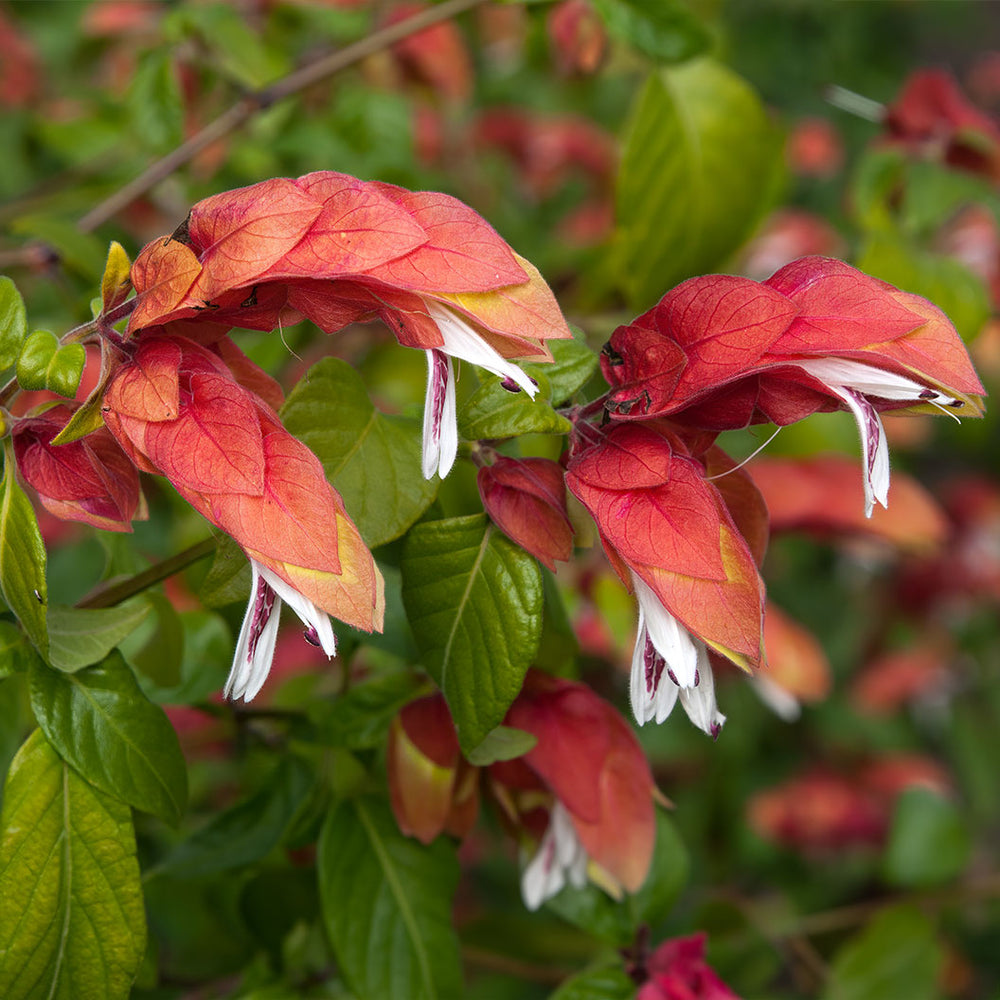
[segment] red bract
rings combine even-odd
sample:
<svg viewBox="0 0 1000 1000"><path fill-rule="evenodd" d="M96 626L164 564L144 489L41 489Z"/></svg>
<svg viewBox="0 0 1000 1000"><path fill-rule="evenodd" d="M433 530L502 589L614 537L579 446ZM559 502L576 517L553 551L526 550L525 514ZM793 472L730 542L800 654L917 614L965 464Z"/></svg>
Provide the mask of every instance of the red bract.
<svg viewBox="0 0 1000 1000"><path fill-rule="evenodd" d="M427 844L443 832L463 838L474 824L478 811L478 769L467 763L461 754L453 723L443 695L436 693L407 704L393 722L388 739L386 764L392 809L402 832Z"/></svg>
<svg viewBox="0 0 1000 1000"><path fill-rule="evenodd" d="M658 947L648 961L646 968L649 978L638 991L636 1000L738 1000L737 996L705 962L705 950L706 934L700 933L686 937L668 940Z"/></svg>
<svg viewBox="0 0 1000 1000"><path fill-rule="evenodd" d="M823 538L856 535L875 538L903 551L931 553L940 547L949 534L947 518L938 503L918 482L908 475L897 473L893 482L893 512L876 509L869 519L862 516L862 491L857 462L844 456L824 455L807 459L757 458L747 466L768 507L772 531L805 531Z"/></svg>
<svg viewBox="0 0 1000 1000"><path fill-rule="evenodd" d="M484 509L504 533L551 569L555 570L555 560L568 560L573 554L573 530L567 514L563 470L556 462L541 458L516 459L499 456L494 463L479 470L477 480Z"/></svg>
<svg viewBox="0 0 1000 1000"><path fill-rule="evenodd" d="M522 758L490 765L490 781L510 820L532 843L533 855L522 877L522 893L531 910L561 890L567 881L580 888L588 876L612 894L637 891L645 879L651 860L655 837L654 786L648 763L632 731L615 709L582 684L561 680L531 669L520 694L507 714L504 724L532 733L539 742Z"/></svg>
<svg viewBox="0 0 1000 1000"><path fill-rule="evenodd" d="M981 415L983 390L960 338L943 313L925 299L904 292L831 258L807 257L785 266L763 283L720 274L693 278L668 293L655 308L614 332L602 356L602 368L612 388L607 406L614 418L635 420L668 414L690 426L718 431L768 421L784 426L819 410L848 409L856 419L862 436L866 514L878 500L885 507L889 481L888 452L878 411L931 412L945 408L974 416Z"/></svg>
<svg viewBox="0 0 1000 1000"><path fill-rule="evenodd" d="M283 429L275 413L258 397L238 383L217 354L180 337L143 336L130 359L117 372L105 393L104 410L107 426L139 468L166 476L188 503L239 542L253 564L254 589L227 692L250 699L264 681L273 653L280 600L288 601L307 625L309 636L331 656L336 646L325 612L366 631L381 630L383 609L382 577L315 455Z"/></svg>
<svg viewBox="0 0 1000 1000"><path fill-rule="evenodd" d="M639 723L666 718L679 696L693 722L715 737L725 719L716 709L713 677L707 650L711 649L748 671L760 663L763 591L754 556L718 488L706 479L705 461L692 452L692 440L685 441L665 420L615 425L571 458L566 479L569 488L592 514L609 557L626 585L635 590L639 605L639 631L632 668L632 705Z"/></svg>
<svg viewBox="0 0 1000 1000"><path fill-rule="evenodd" d="M173 236L152 241L135 260L131 275L139 300L128 327L129 336L152 327L193 325L192 337L202 340L205 319L223 333L229 326L270 329L308 318L330 334L359 319L382 318L403 345L424 349L428 356L429 377L425 414L423 473L447 475L457 451L452 358L467 360L500 376L509 388L535 394L535 384L510 358L552 359L544 341L571 336L552 293L536 269L515 254L484 219L457 199L435 192L416 192L323 170L294 180L277 178L208 198L194 206L185 225Z"/></svg>
<svg viewBox="0 0 1000 1000"><path fill-rule="evenodd" d="M50 442L63 428L72 415L72 408L66 405L57 405L36 416L17 420L11 432L18 469L25 481L35 489L43 506L61 519L80 521L112 531L132 531L131 520L145 517L137 469L109 432L103 428L68 444L54 446Z"/></svg>
<svg viewBox="0 0 1000 1000"><path fill-rule="evenodd" d="M950 74L942 70L919 70L909 77L896 101L888 107L884 124L890 141L901 144L919 155L942 160L954 166L1000 180L1000 127L992 118L969 103Z"/></svg>

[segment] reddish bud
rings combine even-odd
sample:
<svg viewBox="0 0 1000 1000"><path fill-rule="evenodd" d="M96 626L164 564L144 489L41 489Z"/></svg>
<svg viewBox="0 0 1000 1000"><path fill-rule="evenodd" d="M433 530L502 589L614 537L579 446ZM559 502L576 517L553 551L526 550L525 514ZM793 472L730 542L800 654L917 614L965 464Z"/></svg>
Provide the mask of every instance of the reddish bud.
<svg viewBox="0 0 1000 1000"><path fill-rule="evenodd" d="M58 405L36 416L17 420L12 431L15 456L22 478L35 489L43 506L61 519L80 521L112 531L131 531L131 520L145 517L139 485L138 471L107 429L101 428L82 438L64 445L52 446L51 441L65 425L74 411L67 405Z"/></svg>
<svg viewBox="0 0 1000 1000"><path fill-rule="evenodd" d="M567 514L565 487L562 468L555 462L542 458L515 459L501 456L490 466L480 468L477 480L484 508L491 518L510 538L552 570L556 560L570 560L573 547L573 530Z"/></svg>
<svg viewBox="0 0 1000 1000"><path fill-rule="evenodd" d="M737 996L718 976L705 961L705 949L706 935L702 933L668 940L657 948L647 962L646 969L649 978L639 990L635 1000L740 1000Z"/></svg>

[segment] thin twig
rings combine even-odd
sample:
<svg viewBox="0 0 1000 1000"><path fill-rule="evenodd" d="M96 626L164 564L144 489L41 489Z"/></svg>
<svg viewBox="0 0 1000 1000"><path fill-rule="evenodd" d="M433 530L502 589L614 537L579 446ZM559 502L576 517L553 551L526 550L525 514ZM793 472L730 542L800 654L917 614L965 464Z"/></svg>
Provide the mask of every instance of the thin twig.
<svg viewBox="0 0 1000 1000"><path fill-rule="evenodd" d="M78 608L105 608L114 606L184 569L215 551L219 540L215 537L209 537L131 577L95 591L77 603Z"/></svg>
<svg viewBox="0 0 1000 1000"><path fill-rule="evenodd" d="M379 30L359 41L306 65L262 89L247 95L178 147L151 165L141 174L94 208L79 220L77 227L81 232L92 232L197 155L201 150L238 128L257 113L301 91L421 30L483 4L489 0L448 0L424 10L405 20Z"/></svg>

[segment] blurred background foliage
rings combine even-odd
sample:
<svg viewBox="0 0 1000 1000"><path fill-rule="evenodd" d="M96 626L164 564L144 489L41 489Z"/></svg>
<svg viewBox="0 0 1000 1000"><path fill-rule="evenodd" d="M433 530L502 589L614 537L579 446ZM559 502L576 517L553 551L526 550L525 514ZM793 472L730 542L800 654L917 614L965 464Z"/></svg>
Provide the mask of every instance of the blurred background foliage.
<svg viewBox="0 0 1000 1000"><path fill-rule="evenodd" d="M979 3L823 3L806 0L596 0L572 31L558 28L558 4L467 3L450 30L388 46L377 34L421 6L325 0L18 2L0 4L0 269L19 284L32 326L60 333L89 318L111 238L130 251L175 228L198 198L270 177L326 169L457 195L485 216L550 281L567 315L597 350L611 331L689 275L724 269L760 278L806 252L836 255L942 306L970 345L989 390L1000 376L998 174L960 168L936 146L890 141L882 118L914 70L944 66L986 114L1000 107L1000 7ZM799 645L783 682L806 707L782 721L735 672L720 679L720 702L730 720L715 746L681 718L640 731L660 786L675 805L660 833L655 894L622 917L594 890L568 894L531 916L518 899L515 860L488 823L465 845L456 913L469 997L547 997L568 975L632 942L640 924L651 924L652 939L707 929L713 965L741 997L992 998L1000 988L997 741L1000 730L1000 496L996 418L959 426L923 418L888 421L897 472L910 472L938 498L927 526L908 505L869 525L776 514L788 498L774 492L775 534L764 570L772 600L817 638L821 651ZM217 702L242 612L237 560L225 551L169 580L121 651L151 701L167 706L189 763L190 805L179 831L141 813L136 818L151 941L133 994L136 998L349 996L335 976L313 869L316 837L331 794L358 783L358 758L378 771L380 746L393 713L420 688L414 645L400 613L382 636L327 665L297 650L281 655L260 706L234 713ZM598 553L590 550L549 586L543 667L581 677L622 707L634 624L632 604ZM161 482L147 488L152 512L131 541L44 518L51 600L72 605L99 581L138 571L204 538L204 524ZM358 367L372 396L387 412L418 413L423 396L423 360L367 330L328 340L304 323L275 335L246 332L239 343L289 387L316 358L334 352ZM848 415L831 413L782 431L764 460L857 448ZM27 686L20 674L0 683L0 759L8 763L30 727ZM281 98L283 84L297 68L375 38L376 44L338 71ZM116 192L207 130L209 139L117 210ZM438 510L463 514L479 505L471 470L458 470L442 488ZM586 975L559 988L561 999L608 996ZM747 456L769 431L726 435L732 453ZM558 444L542 437L517 442L520 453L558 455ZM398 552L381 551L392 598Z"/></svg>

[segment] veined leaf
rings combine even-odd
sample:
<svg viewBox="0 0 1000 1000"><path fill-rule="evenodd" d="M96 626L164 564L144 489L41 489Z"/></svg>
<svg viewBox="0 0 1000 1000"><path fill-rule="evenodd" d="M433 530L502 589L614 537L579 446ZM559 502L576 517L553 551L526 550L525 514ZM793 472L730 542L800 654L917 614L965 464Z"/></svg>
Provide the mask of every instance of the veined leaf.
<svg viewBox="0 0 1000 1000"><path fill-rule="evenodd" d="M445 1000L461 996L461 978L457 938L452 925L451 906L459 871L454 847L443 837L427 847L401 833L388 807L373 799L354 799L341 802L327 816L319 841L318 862L321 899L325 924L339 963L352 990L365 1000Z"/></svg>
<svg viewBox="0 0 1000 1000"><path fill-rule="evenodd" d="M15 362L20 352L21 346L27 332L26 312L23 300L13 281L4 275L0 280L0 371L10 368Z"/></svg>
<svg viewBox="0 0 1000 1000"><path fill-rule="evenodd" d="M49 662L61 671L72 672L101 660L142 622L150 610L150 603L141 599L106 609L85 609L53 605L48 608L47 620L49 636Z"/></svg>
<svg viewBox="0 0 1000 1000"><path fill-rule="evenodd" d="M760 99L745 81L709 58L652 73L641 93L624 134L624 149L616 193L619 224L616 261L621 283L634 307L647 308L681 279L717 269L747 236L766 205L760 194L768 189L777 161L778 142Z"/></svg>
<svg viewBox="0 0 1000 1000"><path fill-rule="evenodd" d="M431 673L447 699L463 750L471 751L501 722L518 692L538 645L542 623L543 586L537 562L488 523L484 514L419 524L407 534L402 553L403 601L427 670Z"/></svg>
<svg viewBox="0 0 1000 1000"><path fill-rule="evenodd" d="M535 376L539 383L539 392L534 400L524 392L511 392L503 388L499 380L491 379L481 386L462 407L458 415L458 423L461 436L469 440L504 438L530 433L567 433L571 425L566 418L556 413L547 401L550 392L544 372L536 369Z"/></svg>
<svg viewBox="0 0 1000 1000"><path fill-rule="evenodd" d="M0 846L0 994L7 1000L80 1000L85 997L118 1000L127 998L145 950L145 916L130 808L95 789L62 760L38 730L22 746L11 767L5 789Z"/></svg>
<svg viewBox="0 0 1000 1000"><path fill-rule="evenodd" d="M162 709L152 704L141 691L132 673L116 652L99 664L69 675L39 663L30 670L31 705L41 728L60 755L96 787L117 797L135 807L154 814L173 824L179 820L187 797L187 771L175 732Z"/></svg>

